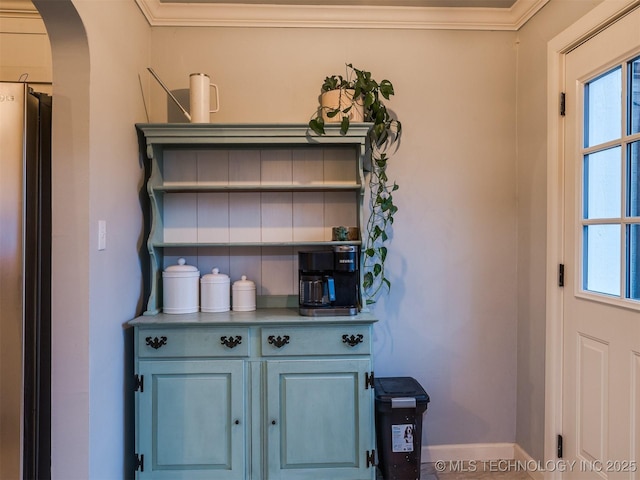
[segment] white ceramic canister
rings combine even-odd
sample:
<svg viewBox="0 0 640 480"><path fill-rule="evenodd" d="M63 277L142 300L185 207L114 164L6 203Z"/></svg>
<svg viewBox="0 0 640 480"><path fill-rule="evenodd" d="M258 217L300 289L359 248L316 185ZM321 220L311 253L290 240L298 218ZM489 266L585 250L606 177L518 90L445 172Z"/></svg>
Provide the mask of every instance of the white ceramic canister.
<svg viewBox="0 0 640 480"><path fill-rule="evenodd" d="M163 281L163 312L169 314L178 314L198 312L199 308L199 283L200 273L196 266L186 265L185 258L178 258L178 265L172 265L166 268L162 273Z"/></svg>
<svg viewBox="0 0 640 480"><path fill-rule="evenodd" d="M252 311L256 310L256 288L255 283L249 280L243 275L240 280L234 281L232 288L232 294L233 311Z"/></svg>
<svg viewBox="0 0 640 480"><path fill-rule="evenodd" d="M207 274L202 276L200 280L201 296L201 312L225 312L230 310L230 279L228 275L219 272L219 268L213 268L212 273Z"/></svg>

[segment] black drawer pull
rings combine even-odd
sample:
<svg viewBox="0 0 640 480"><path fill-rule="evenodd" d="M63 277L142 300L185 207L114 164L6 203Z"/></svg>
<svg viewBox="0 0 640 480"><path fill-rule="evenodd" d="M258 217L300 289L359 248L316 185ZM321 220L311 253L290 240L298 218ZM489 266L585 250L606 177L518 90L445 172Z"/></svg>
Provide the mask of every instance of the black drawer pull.
<svg viewBox="0 0 640 480"><path fill-rule="evenodd" d="M242 343L242 336L235 336L237 337L232 336L228 337L227 336L223 336L221 337L220 338L221 344L226 346L229 348L233 348Z"/></svg>
<svg viewBox="0 0 640 480"><path fill-rule="evenodd" d="M278 348L282 348L285 345L289 343L289 341L290 337L288 335L280 336L276 337L272 335L268 337L268 343Z"/></svg>
<svg viewBox="0 0 640 480"><path fill-rule="evenodd" d="M363 342L363 335L361 334L354 335L350 335L344 334L346 335L342 335L343 344L344 343L345 343L352 347L353 347Z"/></svg>
<svg viewBox="0 0 640 480"><path fill-rule="evenodd" d="M165 336L159 337L161 338L156 337L152 339L152 337L146 337L146 345L147 345L157 350L158 349L162 346L167 344L167 337Z"/></svg>

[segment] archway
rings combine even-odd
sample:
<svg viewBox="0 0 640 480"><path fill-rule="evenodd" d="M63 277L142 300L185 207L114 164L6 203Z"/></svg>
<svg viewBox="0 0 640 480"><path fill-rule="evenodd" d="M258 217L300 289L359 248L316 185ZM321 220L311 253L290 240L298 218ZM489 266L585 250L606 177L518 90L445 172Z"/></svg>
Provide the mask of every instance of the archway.
<svg viewBox="0 0 640 480"><path fill-rule="evenodd" d="M85 478L89 468L89 446L87 441L89 426L89 398L76 393L87 391L89 365L88 348L88 260L82 260L87 254L88 247L81 234L76 241L68 241L85 229L88 222L88 207L78 210L77 203L89 204L88 182L82 180L88 171L89 145L89 52L87 36L81 19L71 0L35 0L34 4L43 19L51 44L53 75L52 172L52 296L51 315L52 319L51 382L51 474L53 478L60 477L55 473L69 461L73 460L73 470ZM77 345L85 346L76 353Z"/></svg>

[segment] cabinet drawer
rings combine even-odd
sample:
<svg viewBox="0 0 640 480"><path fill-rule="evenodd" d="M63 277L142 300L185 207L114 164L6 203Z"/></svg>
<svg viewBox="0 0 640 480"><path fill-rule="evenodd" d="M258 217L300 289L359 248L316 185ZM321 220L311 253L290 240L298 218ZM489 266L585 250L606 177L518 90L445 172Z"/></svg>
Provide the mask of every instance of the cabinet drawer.
<svg viewBox="0 0 640 480"><path fill-rule="evenodd" d="M331 326L289 327L285 326L277 327L266 327L261 329L261 348L263 356L316 355L368 355L370 351L370 328L366 326L354 326L350 325L338 326Z"/></svg>
<svg viewBox="0 0 640 480"><path fill-rule="evenodd" d="M138 353L139 357L210 357L214 356L231 357L249 356L249 329L236 327L228 328L212 328L196 327L179 329L166 328L140 329L137 334Z"/></svg>

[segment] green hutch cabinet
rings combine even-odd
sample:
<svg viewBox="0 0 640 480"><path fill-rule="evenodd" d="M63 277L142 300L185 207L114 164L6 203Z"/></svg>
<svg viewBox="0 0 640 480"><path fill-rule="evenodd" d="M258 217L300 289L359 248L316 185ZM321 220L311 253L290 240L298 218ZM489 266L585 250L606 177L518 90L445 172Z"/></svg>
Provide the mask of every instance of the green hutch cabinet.
<svg viewBox="0 0 640 480"><path fill-rule="evenodd" d="M364 311L354 316L302 317L297 312L297 251L341 244L361 244L360 240L332 242L331 227L341 225L362 227L363 161L368 124L355 125L345 137L332 127L326 137L309 136L305 125L137 124L151 167L147 188L150 199L151 230L147 243L151 259L149 275L152 290L144 314L130 322L134 333L136 479L282 480L375 480L374 400L372 362L372 331L376 318ZM161 272L181 256L205 274L215 266L235 280L244 274L256 283L258 310L250 312L162 314Z"/></svg>

